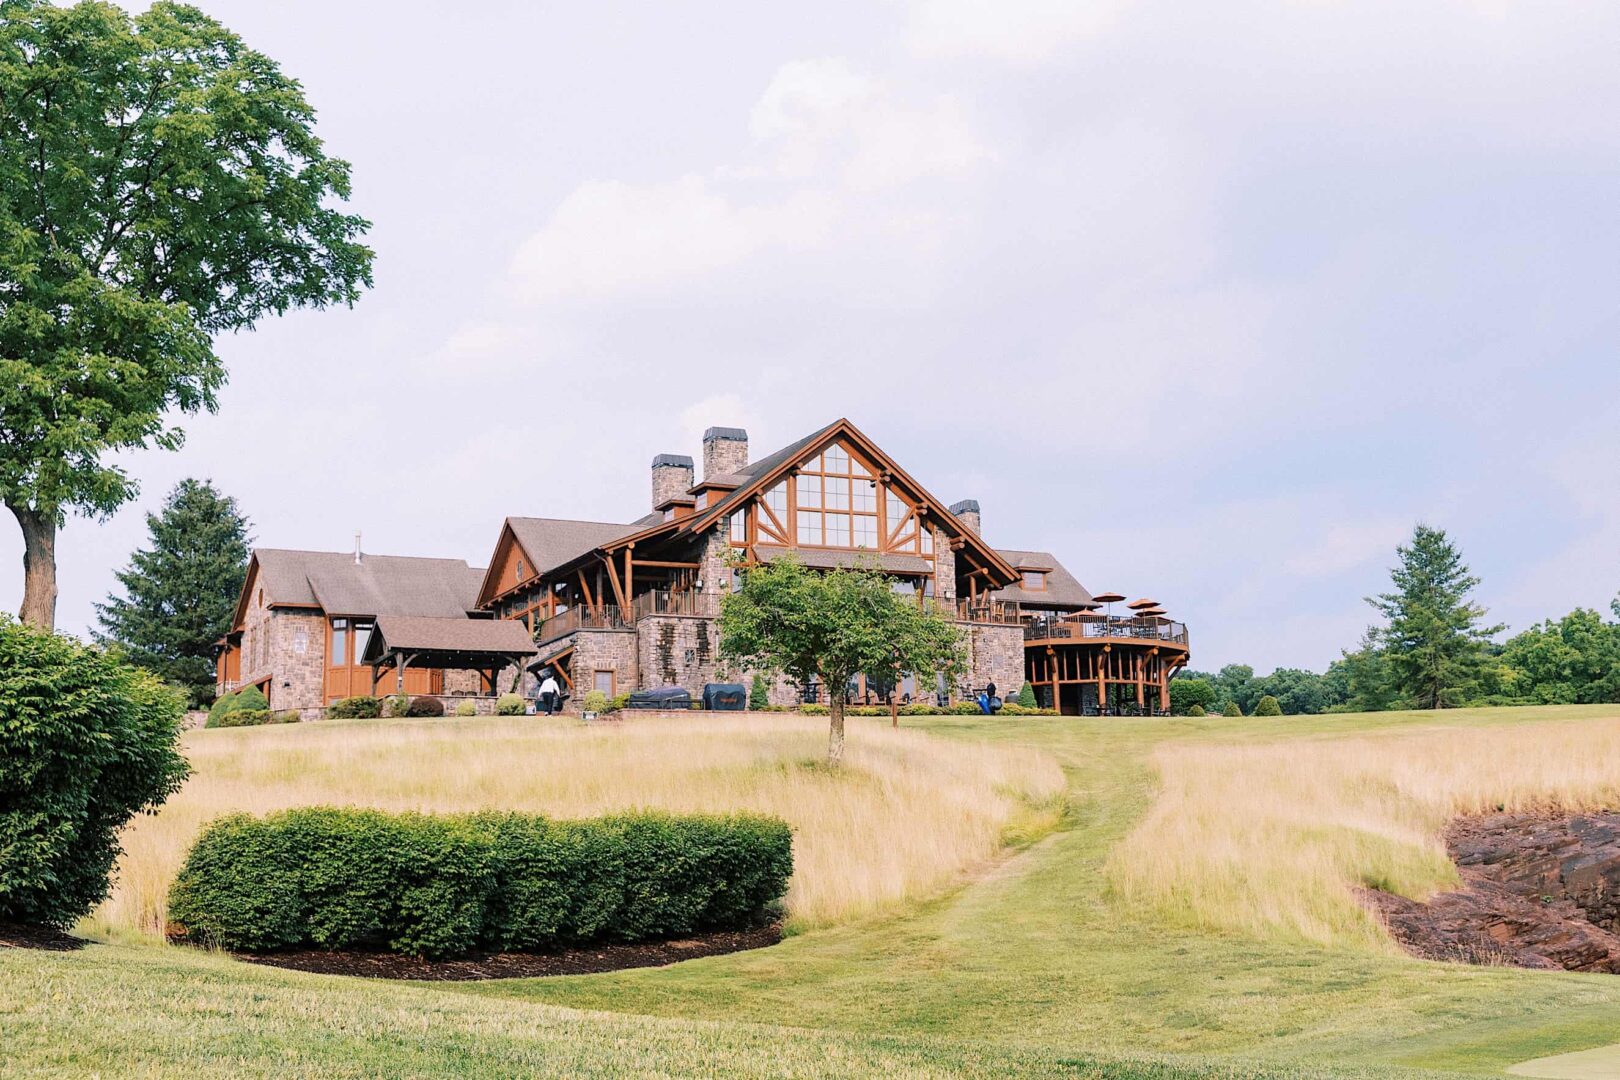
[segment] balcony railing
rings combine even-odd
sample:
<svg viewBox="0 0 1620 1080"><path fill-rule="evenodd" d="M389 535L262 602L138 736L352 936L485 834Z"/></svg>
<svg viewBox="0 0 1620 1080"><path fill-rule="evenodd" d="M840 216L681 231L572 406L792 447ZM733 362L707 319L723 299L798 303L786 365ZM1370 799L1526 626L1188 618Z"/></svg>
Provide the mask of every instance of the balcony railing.
<svg viewBox="0 0 1620 1080"><path fill-rule="evenodd" d="M955 618L961 621L986 623L1017 624L1024 620L1019 604L1014 601L986 600L975 601L965 598L959 598L956 603Z"/></svg>
<svg viewBox="0 0 1620 1080"><path fill-rule="evenodd" d="M637 621L650 615L667 615L709 617L717 617L719 613L718 597L710 594L688 591L674 592L662 590L655 590L635 597L632 603L633 620Z"/></svg>
<svg viewBox="0 0 1620 1080"><path fill-rule="evenodd" d="M597 612L586 606L576 607L559 613L541 623L535 639L537 644L545 644L581 629L626 629L630 624L624 619L621 609L616 605L603 605Z"/></svg>
<svg viewBox="0 0 1620 1080"><path fill-rule="evenodd" d="M1125 638L1162 641L1186 646L1188 639L1185 624L1148 618L1118 617L1105 617L1096 619L1068 620L1049 618L1038 619L1025 623L1024 640Z"/></svg>

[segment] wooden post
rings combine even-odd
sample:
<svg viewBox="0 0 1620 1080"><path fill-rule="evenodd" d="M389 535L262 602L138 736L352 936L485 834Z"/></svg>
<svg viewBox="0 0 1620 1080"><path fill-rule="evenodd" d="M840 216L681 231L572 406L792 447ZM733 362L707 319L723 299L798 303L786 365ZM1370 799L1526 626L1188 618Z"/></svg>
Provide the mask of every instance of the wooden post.
<svg viewBox="0 0 1620 1080"><path fill-rule="evenodd" d="M624 617L627 622L633 623L634 615L632 609L634 598L633 575L633 553L634 543L626 544L624 559L624 578L625 606Z"/></svg>

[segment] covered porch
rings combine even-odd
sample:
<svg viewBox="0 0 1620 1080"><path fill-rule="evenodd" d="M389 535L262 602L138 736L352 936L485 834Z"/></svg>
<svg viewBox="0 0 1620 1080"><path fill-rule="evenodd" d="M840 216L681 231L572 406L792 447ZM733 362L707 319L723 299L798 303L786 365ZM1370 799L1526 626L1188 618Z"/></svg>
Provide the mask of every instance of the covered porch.
<svg viewBox="0 0 1620 1080"><path fill-rule="evenodd" d="M393 678L393 692L403 694L407 670L418 668L469 671L479 674L477 693L434 695L444 697L496 697L500 693L499 674L508 667L520 671L522 663L539 652L522 622L490 619L466 619L399 616L379 616L361 659L370 672L371 693L374 697L387 676Z"/></svg>

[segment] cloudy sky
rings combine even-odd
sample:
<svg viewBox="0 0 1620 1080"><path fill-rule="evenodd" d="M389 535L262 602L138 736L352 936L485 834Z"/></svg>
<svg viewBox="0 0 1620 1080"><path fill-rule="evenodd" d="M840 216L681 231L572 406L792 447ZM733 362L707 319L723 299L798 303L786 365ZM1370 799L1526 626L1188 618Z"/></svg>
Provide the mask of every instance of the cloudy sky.
<svg viewBox="0 0 1620 1080"><path fill-rule="evenodd" d="M943 498L978 497L992 541L1057 552L1088 587L1155 596L1191 625L1195 665L1325 666L1364 629L1397 543L1419 519L1451 531L1484 581L1480 598L1514 628L1579 605L1604 607L1620 586L1620 205L1619 6L1550 1L1160 3L1105 0L906 0L860 3L459 4L346 2L207 0L202 5L304 82L331 151L354 162L354 208L375 221L376 288L353 309L291 315L220 343L232 374L219 414L190 420L184 451L131 456L144 496L105 524L74 518L61 536L61 627L81 633L144 532L143 517L182 476L209 477L242 502L261 545L345 550L362 529L368 551L485 559L508 513L624 520L645 510L653 454L691 452L709 424L747 426L757 454L848 415ZM0 527L0 565L19 566L21 538ZM0 609L19 602L20 571L0 576Z"/></svg>

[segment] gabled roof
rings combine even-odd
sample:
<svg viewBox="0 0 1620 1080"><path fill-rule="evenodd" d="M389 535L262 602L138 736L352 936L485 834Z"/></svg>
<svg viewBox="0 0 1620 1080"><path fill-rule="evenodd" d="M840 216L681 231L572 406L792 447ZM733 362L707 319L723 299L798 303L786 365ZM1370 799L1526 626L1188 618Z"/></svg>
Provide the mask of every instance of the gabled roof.
<svg viewBox="0 0 1620 1080"><path fill-rule="evenodd" d="M959 521L944 504L924 488L879 447L846 418L842 418L744 467L740 472L748 477L747 481L719 501L680 521L683 531L696 533L705 529L773 483L799 460L822 444L843 436L858 445L880 465L927 503L934 518L944 525L947 532L975 548L984 563L1011 582L1019 576L997 551Z"/></svg>
<svg viewBox="0 0 1620 1080"><path fill-rule="evenodd" d="M629 523L614 523L552 518L508 517L503 524L503 538L508 531L527 559L531 571L521 584L525 585L614 541L665 523L663 513L653 512ZM478 590L478 598L483 604L517 586L491 590L493 584L486 575L497 573L496 558L492 563ZM498 540L496 550L501 551Z"/></svg>
<svg viewBox="0 0 1620 1080"><path fill-rule="evenodd" d="M372 662L394 650L431 653L448 653L512 658L531 656L538 652L525 625L519 621L494 619L441 618L392 615L378 616L375 632L368 641L364 662Z"/></svg>
<svg viewBox="0 0 1620 1080"><path fill-rule="evenodd" d="M1013 585L994 591L992 595L997 599L1040 605L1067 607L1077 607L1094 603L1091 594L1051 553L1000 548L1000 555L1016 569L1044 570L1047 574L1046 590L1024 590L1020 580Z"/></svg>
<svg viewBox="0 0 1620 1080"><path fill-rule="evenodd" d="M239 622L246 610L250 585L264 590L267 606L320 608L330 615L347 616L414 615L463 619L476 608L478 587L485 570L471 567L463 560L366 554L357 564L353 553L260 548L253 552L246 584L238 604L235 622Z"/></svg>

